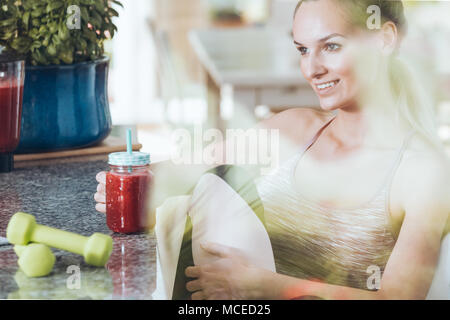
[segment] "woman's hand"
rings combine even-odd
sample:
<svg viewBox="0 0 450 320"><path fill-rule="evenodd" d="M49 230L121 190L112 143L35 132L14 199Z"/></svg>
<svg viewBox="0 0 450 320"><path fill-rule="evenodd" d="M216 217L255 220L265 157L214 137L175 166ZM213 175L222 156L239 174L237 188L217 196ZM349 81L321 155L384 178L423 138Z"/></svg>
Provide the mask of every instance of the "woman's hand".
<svg viewBox="0 0 450 320"><path fill-rule="evenodd" d="M203 265L188 267L185 271L186 276L197 279L188 282L186 285L187 290L194 293L191 296L193 300L229 300L258 299L262 298L263 286L262 276L265 271L254 266L249 265L239 250L213 243L201 244L201 248L217 258L214 262Z"/></svg>
<svg viewBox="0 0 450 320"><path fill-rule="evenodd" d="M102 213L106 213L106 172L99 172L96 177L97 182L99 183L97 187L97 191L94 196L95 201L97 202L96 206L96 210Z"/></svg>

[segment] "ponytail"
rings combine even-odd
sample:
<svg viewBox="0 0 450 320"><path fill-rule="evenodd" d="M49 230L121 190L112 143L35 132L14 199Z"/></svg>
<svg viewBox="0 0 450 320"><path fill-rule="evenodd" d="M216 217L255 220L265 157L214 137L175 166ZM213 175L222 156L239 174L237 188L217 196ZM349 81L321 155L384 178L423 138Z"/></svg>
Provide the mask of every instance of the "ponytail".
<svg viewBox="0 0 450 320"><path fill-rule="evenodd" d="M390 85L394 95L398 100L397 116L399 121L406 121L407 125L435 146L441 146L437 133L437 127L433 103L431 96L424 87L423 81L419 82L418 76L409 65L398 57L395 56L390 59L389 70L389 75Z"/></svg>

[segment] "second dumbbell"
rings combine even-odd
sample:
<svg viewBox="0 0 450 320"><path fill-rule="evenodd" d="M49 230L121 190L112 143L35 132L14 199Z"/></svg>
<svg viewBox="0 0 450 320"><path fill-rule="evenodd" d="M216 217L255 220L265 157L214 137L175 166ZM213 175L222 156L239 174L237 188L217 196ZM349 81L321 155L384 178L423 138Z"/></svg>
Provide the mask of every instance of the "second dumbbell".
<svg viewBox="0 0 450 320"><path fill-rule="evenodd" d="M34 216L22 212L18 212L11 217L7 229L7 237L9 242L16 245L25 245L31 242L35 242L45 244L49 246L82 255L87 263L94 266L103 267L108 261L112 251L112 239L110 236L98 233L95 233L89 237L82 236L77 234L37 224Z"/></svg>

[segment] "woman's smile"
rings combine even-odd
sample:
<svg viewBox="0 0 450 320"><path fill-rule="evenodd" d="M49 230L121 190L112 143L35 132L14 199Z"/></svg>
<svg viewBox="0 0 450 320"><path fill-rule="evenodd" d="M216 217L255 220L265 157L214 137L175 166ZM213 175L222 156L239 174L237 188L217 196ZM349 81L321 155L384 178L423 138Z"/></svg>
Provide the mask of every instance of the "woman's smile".
<svg viewBox="0 0 450 320"><path fill-rule="evenodd" d="M326 82L322 82L313 84L313 88L314 87L317 94L321 95L321 96L330 94L331 93L337 88L339 83L340 83L340 79Z"/></svg>

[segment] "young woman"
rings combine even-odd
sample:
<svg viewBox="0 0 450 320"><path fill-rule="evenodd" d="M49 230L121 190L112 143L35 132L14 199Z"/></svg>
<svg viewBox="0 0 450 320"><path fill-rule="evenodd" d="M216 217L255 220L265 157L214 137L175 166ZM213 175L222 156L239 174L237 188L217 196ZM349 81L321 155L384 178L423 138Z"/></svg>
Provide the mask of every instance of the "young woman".
<svg viewBox="0 0 450 320"><path fill-rule="evenodd" d="M213 261L186 268L185 275L191 279L185 286L194 299L287 299L313 297L328 299L422 299L426 297L437 262L441 239L445 235L450 209L450 175L449 164L437 141L427 103L402 63L396 56L407 28L401 1L365 0L304 0L299 2L295 14L293 28L294 43L301 56L301 71L319 97L322 110L294 109L279 114L263 123L265 127L278 129L298 151L286 159L275 173L255 180L264 207L265 227L269 234L276 265L276 272L264 269L245 258L239 250L211 243L201 246L205 251L216 257ZM374 28L367 22L371 14L367 13L370 5L376 5L381 15L380 25ZM104 211L104 173L97 176L100 184L96 197L99 211ZM381 276L381 283L376 282L377 275Z"/></svg>

